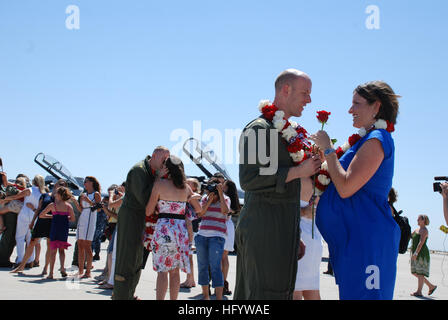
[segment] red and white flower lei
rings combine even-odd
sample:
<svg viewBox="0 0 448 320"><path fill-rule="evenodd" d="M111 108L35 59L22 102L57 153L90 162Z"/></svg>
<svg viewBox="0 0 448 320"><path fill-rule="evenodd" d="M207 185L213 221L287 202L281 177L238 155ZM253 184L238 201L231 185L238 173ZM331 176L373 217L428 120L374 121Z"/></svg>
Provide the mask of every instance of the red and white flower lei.
<svg viewBox="0 0 448 320"><path fill-rule="evenodd" d="M310 153L312 149L311 143L308 140L308 134L306 130L295 122L294 121L290 121L284 118L284 112L280 110L268 100L262 100L259 104L259 110L267 120L272 122L277 131L281 134L288 144L287 148L294 163L297 166L305 160L310 157Z"/></svg>
<svg viewBox="0 0 448 320"><path fill-rule="evenodd" d="M282 136L288 144L287 148L294 163L294 165L298 165L311 156L312 146L308 139L307 131L295 122L284 119L284 112L280 110L268 100L262 100L259 104L259 110L267 120L272 122L277 131L282 134ZM320 196L331 182L330 174L329 176L327 163L326 161L322 163L321 168L315 179L315 190L316 196ZM365 128L361 128L357 133L349 137L348 141L336 149L336 154L338 158L341 158L343 154L360 140L367 134L367 130ZM394 124L379 118L373 126L373 129L384 129L390 132L394 132Z"/></svg>
<svg viewBox="0 0 448 320"><path fill-rule="evenodd" d="M321 169L316 177L315 182L316 195L319 196L323 193L331 181L330 174L329 176L327 163L326 161L321 164ZM349 137L348 141L341 146L336 149L336 154L339 160L343 154L353 146L367 134L367 130L364 128L360 128L358 133L353 135ZM394 129L394 124L388 121L382 119L378 119L373 125L373 129L383 129L393 133Z"/></svg>

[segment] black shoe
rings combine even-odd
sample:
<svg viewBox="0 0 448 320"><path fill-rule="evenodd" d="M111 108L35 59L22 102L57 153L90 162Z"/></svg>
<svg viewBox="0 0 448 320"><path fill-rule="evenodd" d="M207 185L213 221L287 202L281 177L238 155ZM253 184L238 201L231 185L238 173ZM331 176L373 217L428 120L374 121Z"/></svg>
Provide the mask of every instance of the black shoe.
<svg viewBox="0 0 448 320"><path fill-rule="evenodd" d="M28 262L25 266L25 269L28 269L33 268L33 262L29 263Z"/></svg>
<svg viewBox="0 0 448 320"><path fill-rule="evenodd" d="M228 287L229 285L227 281L224 282L223 295L231 295L232 293L229 289Z"/></svg>
<svg viewBox="0 0 448 320"><path fill-rule="evenodd" d="M99 253L96 253L93 257L93 261L97 261L101 259L100 258Z"/></svg>

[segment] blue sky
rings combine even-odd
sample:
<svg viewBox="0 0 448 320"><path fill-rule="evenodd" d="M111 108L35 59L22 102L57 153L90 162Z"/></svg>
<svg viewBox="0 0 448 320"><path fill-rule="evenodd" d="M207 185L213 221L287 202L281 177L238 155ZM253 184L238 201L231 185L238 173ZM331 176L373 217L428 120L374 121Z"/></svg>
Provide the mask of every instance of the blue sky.
<svg viewBox="0 0 448 320"><path fill-rule="evenodd" d="M30 176L46 173L32 161L37 153L44 152L60 160L76 176L95 175L104 187L123 181L130 167L160 144L171 148L180 142L169 138L177 128L193 133L193 121L201 120L202 132L215 129L223 134L226 129L240 129L257 115L257 106L260 99L273 99L273 81L282 70L292 67L308 72L313 81L312 102L298 121L311 132L319 130L314 111L325 109L332 112L327 131L342 144L355 131L348 113L354 87L369 80L385 80L401 96L401 107L395 134L396 154L394 185L399 193L397 208L405 211L415 229L418 214L426 213L431 219L429 245L431 249L444 250L445 235L437 229L444 222L440 195L431 192L434 175L448 175L447 158L444 135L448 113L445 96L448 88L447 46L448 24L445 17L448 7L445 0L419 1L233 1L61 1L0 1L0 104L2 136L0 150L5 169L11 177L22 172ZM66 29L66 7L75 4L80 10L80 30ZM369 30L364 23L369 15L365 11L369 5L377 5L380 11L380 30ZM238 182L238 167L235 163L226 165L232 177ZM188 174L199 174L197 168L190 164L186 166Z"/></svg>

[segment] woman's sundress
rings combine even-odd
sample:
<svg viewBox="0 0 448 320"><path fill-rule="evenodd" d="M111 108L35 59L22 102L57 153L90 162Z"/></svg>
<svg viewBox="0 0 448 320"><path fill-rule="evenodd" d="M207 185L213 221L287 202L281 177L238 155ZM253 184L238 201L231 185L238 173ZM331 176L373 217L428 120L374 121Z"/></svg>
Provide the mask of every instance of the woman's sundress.
<svg viewBox="0 0 448 320"><path fill-rule="evenodd" d="M158 200L158 217L151 243L151 247L153 252L153 269L157 272L167 272L176 268L180 268L184 273L190 273L189 252L189 239L185 219L192 220L194 217L190 214L190 210L186 210L186 202L178 201Z"/></svg>

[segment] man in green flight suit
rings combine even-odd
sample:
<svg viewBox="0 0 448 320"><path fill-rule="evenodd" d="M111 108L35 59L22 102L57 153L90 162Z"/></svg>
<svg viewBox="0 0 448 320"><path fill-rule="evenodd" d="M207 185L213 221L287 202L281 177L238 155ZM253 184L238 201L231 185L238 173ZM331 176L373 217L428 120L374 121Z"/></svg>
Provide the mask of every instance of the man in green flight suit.
<svg viewBox="0 0 448 320"><path fill-rule="evenodd" d="M244 128L240 141L240 156L239 175L241 187L245 192L244 204L236 230L235 241L237 245L237 270L234 300L292 300L297 269L297 260L303 256L305 248L300 239L300 178L309 177L318 172L322 161L317 157L312 157L295 166L287 147L286 141L269 120L261 115ZM306 104L311 103L311 81L308 75L296 69L289 69L282 72L277 78L275 84L275 99L273 103L278 109L284 112L284 118L288 120L291 116L300 117Z"/></svg>
<svg viewBox="0 0 448 320"><path fill-rule="evenodd" d="M169 157L169 151L166 147L159 146L154 151L152 155L147 157L132 167L127 176L126 185L126 191L120 211L118 215L117 228L117 246L113 298L115 300L130 300L135 298L134 293L140 277L143 260L143 252L144 248L142 239L145 226L145 210L152 191L153 185L156 179L166 174L166 168L163 166L165 159Z"/></svg>

